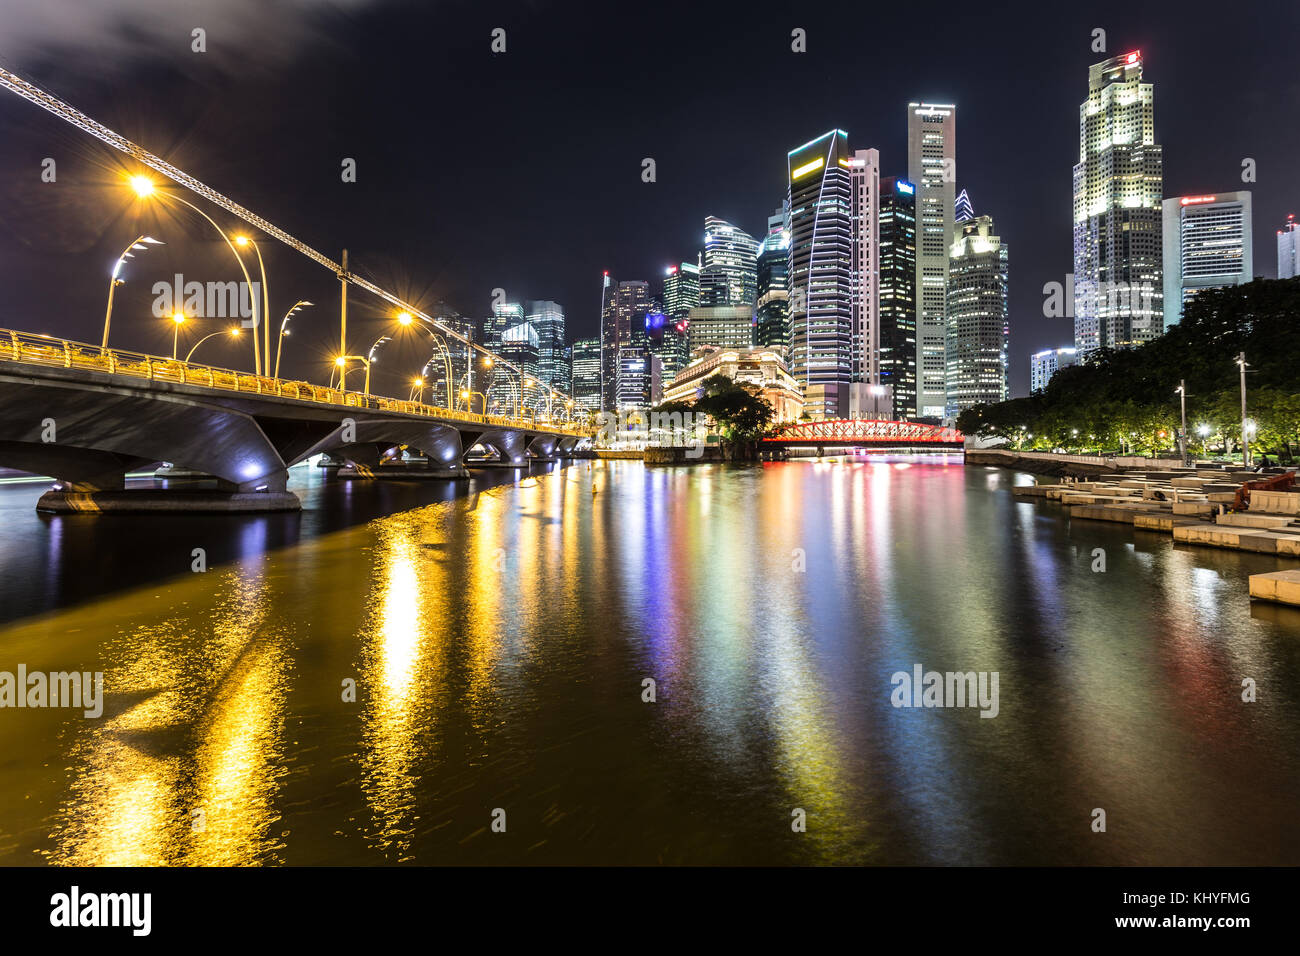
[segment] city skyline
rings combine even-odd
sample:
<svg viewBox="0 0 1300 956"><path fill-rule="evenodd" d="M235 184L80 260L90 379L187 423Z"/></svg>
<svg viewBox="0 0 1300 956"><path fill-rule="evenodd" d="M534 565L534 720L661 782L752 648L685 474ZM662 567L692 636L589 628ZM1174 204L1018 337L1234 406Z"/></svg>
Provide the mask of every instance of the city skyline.
<svg viewBox="0 0 1300 956"><path fill-rule="evenodd" d="M338 157L352 153L338 132L292 141L236 177L238 141L224 132L240 122L256 130L273 121L300 128L289 107L317 117L315 97L304 92L337 51L319 50L309 37L296 52L303 79L271 98L269 111L241 103L266 83L258 69L234 78L222 66L223 49L214 43L199 79L177 66L188 47L112 47L123 80L149 74L178 82L146 85L138 116L124 117L106 102L85 71L110 53L99 50L76 62L50 59L58 44L0 47L0 57L73 97L88 113L118 126L293 230L335 245L344 240L359 268L423 301L437 299L476 321L489 314L492 292L503 287L511 299L549 299L564 307L571 340L597 334L599 273L656 281L668 265L694 259L704 216L715 215L758 237L781 200L784 152L829 127L846 128L852 143L879 148L881 176L906 176L904 107L910 102L953 102L961 114L963 135L954 186L971 191L1016 253L1010 292L1012 394L1027 394L1030 354L1072 342L1071 320L1042 315L1043 284L1066 281L1070 271L1068 177L1078 129L1070 130L1084 71L1104 57L1090 51L1092 24L1050 26L1028 11L1008 39L989 38L1035 63L1044 55L1033 42L1017 43L1037 31L1078 51L1034 68L1045 80L1029 93L1043 119L1031 137L1009 149L997 94L988 81L947 66L941 57L880 74L867 99L829 93L809 112L763 111L768 120L733 141L728 162L703 175L690 146L712 140L706 121L669 106L680 125L672 134L658 118L636 134L617 121L609 129L618 148L602 147L581 199L561 185L579 172L559 157L531 150L514 158L549 188L529 191L527 222L543 218L568 241L539 243L526 229L497 233L487 245L469 217L455 214L464 200L436 183L456 177L455 144L491 117L507 140L528 130L530 122L505 101L504 88L535 62L543 29L550 50L566 16L516 28L496 61L503 73L481 105L490 106L480 118L469 117L470 104L447 104L457 122L441 121L436 138L418 130L410 139L439 149L366 146L356 183L336 186ZM1281 159L1295 148L1285 128L1266 142L1237 132L1265 105L1252 96L1239 105L1188 71L1211 42L1219 62L1245 76L1259 68L1243 51L1269 49L1268 31L1231 43L1140 12L1123 24L1109 24L1107 53L1140 48L1157 95L1156 136L1165 153L1165 196L1247 189L1254 195L1255 244L1267 249L1282 218L1300 204L1297 185ZM107 254L135 212L111 188L105 157L81 143L59 157L61 173L95 209L79 221L65 222L47 196L20 195L11 215L0 277L19 290L16 307L28 315L53 307L90 332ZM738 39L720 28L723 11L708 11L682 45L688 63L711 47L780 57L788 83L828 64L851 61L831 25L808 20L809 53L790 53L788 35L745 19ZM10 180L49 151L50 122L13 103L0 107L1 159ZM34 258L54 229L76 235L73 277L58 284L57 305L24 291L18 277L43 274ZM424 184L442 199L431 219L456 222L456 229L428 228L421 217L384 218L392 179ZM281 288L322 303L313 319L326 329L332 280L281 254L272 265ZM206 126L160 143L154 131L201 107ZM163 276L198 258L169 247L150 259ZM468 36L455 58L491 58L485 26L481 52L469 40L476 23L449 21ZM354 12L362 49L370 16L393 12L386 4L362 5ZM648 118L650 90L628 79L619 87ZM124 329L140 348L162 338L153 328ZM745 108L758 110L767 82L746 86ZM306 168L309 174L280 203L274 190ZM490 199L519 205L517 186L501 184ZM1241 161L1257 162L1258 182L1241 184ZM642 159L655 159L655 182L642 182ZM358 322L376 316L373 303L357 302ZM1270 277L1273 256L1260 256L1255 271ZM375 88L362 84L343 92L357 101ZM174 246L201 233L186 221ZM307 374L292 351L285 360L293 374ZM1205 114L1213 117L1217 135L1204 142ZM493 170L500 157L478 154L478 165ZM552 98L566 83L560 75L542 95ZM126 308L142 282L122 291ZM1276 93L1284 100L1298 92L1284 84ZM155 271L135 267L132 274L152 280ZM580 27L568 42L581 46L586 35ZM415 26L433 22L402 10ZM310 338L316 328L304 322L299 335ZM30 39L19 23L12 36Z"/></svg>

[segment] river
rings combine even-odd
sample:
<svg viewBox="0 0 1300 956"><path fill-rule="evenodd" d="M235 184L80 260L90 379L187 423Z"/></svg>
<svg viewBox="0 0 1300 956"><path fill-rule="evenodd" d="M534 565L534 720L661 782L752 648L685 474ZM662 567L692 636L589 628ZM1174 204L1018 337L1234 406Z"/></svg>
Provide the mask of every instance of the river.
<svg viewBox="0 0 1300 956"><path fill-rule="evenodd" d="M37 516L33 506L44 484L0 484L0 670L103 672L103 716L67 709L0 709L0 864L553 864L557 863L814 864L1300 864L1300 614L1249 603L1246 575L1290 566L1278 557L1173 545L1168 535L1067 518L1060 505L1015 499L1009 489L1030 476L963 464L958 456L649 468L636 461L582 462L521 478L503 471L460 483L332 483L311 467L293 469L290 487L305 498L302 514L265 516ZM896 677L924 671L998 673L996 716L986 707L894 707ZM1255 682L1256 701L1242 702L1245 679Z"/></svg>

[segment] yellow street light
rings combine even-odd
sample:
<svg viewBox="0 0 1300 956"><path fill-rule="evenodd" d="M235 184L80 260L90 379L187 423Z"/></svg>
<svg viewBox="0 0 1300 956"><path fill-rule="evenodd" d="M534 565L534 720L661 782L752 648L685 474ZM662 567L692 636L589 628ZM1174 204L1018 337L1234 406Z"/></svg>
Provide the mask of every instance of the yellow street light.
<svg viewBox="0 0 1300 956"><path fill-rule="evenodd" d="M191 348L184 361L188 364L197 350L201 345L209 339L219 335L228 334L234 338L238 338L241 332L240 326L236 326L227 330L214 332L205 336Z"/></svg>
<svg viewBox="0 0 1300 956"><path fill-rule="evenodd" d="M181 196L157 191L152 181L147 176L139 175L128 178L129 184L139 197L144 198L155 196L169 201L174 200L184 204L207 220L222 237L235 257L249 289L254 287L243 261L239 254L234 241L213 219L198 207ZM262 374L259 338L255 333L253 337L254 349L254 371L257 376ZM255 330L260 318L255 314L253 318ZM263 299L266 293L263 287Z"/></svg>
<svg viewBox="0 0 1300 956"><path fill-rule="evenodd" d="M177 311L170 317L174 324L174 329L172 359L177 360L178 342L179 329L186 319L185 313Z"/></svg>

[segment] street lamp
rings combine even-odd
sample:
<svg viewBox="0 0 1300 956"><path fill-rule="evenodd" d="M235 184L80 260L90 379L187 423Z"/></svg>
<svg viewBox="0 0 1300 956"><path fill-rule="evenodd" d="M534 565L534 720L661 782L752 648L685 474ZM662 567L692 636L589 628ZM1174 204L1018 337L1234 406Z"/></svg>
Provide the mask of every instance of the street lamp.
<svg viewBox="0 0 1300 956"><path fill-rule="evenodd" d="M1208 458L1207 439L1211 429L1207 424L1200 424L1197 429L1198 434L1202 437L1203 449L1203 457Z"/></svg>
<svg viewBox="0 0 1300 956"><path fill-rule="evenodd" d="M1238 354L1236 361L1240 370L1240 387L1242 430L1243 467L1249 467L1250 461L1250 452L1249 437L1247 433L1247 422L1248 424L1246 401L1246 374L1247 364L1244 351Z"/></svg>
<svg viewBox="0 0 1300 956"><path fill-rule="evenodd" d="M1180 384L1175 390L1180 397L1181 429L1179 435L1179 443L1180 457L1185 465L1187 461L1186 436L1187 429L1186 414L1186 405L1185 401L1186 397L1185 380L1180 380Z"/></svg>
<svg viewBox="0 0 1300 956"><path fill-rule="evenodd" d="M130 184L140 199L155 196L182 203L206 219L221 236L236 259L250 292L253 285L243 261L231 239L210 216L181 196L158 191L149 177L138 175L130 178ZM253 339L255 355L255 374L262 374L258 335L254 334ZM253 318L255 331L259 319L255 313Z"/></svg>
<svg viewBox="0 0 1300 956"><path fill-rule="evenodd" d="M347 369L347 363L352 360L360 361L365 367L366 372L364 390L364 395L369 396L370 380L370 361L367 357L355 355L336 357L335 364L339 370L339 388L341 392L346 392L345 379Z"/></svg>
<svg viewBox="0 0 1300 956"><path fill-rule="evenodd" d="M251 245L254 249L258 259L261 278L260 313L264 320L267 315L269 304L269 287L265 268L258 244L248 236L241 235L236 237L235 241L240 247ZM262 321L265 345L266 362L269 366L270 356L269 323ZM254 336L256 340L256 330Z"/></svg>
<svg viewBox="0 0 1300 956"><path fill-rule="evenodd" d="M423 376L418 376L412 380L411 390L408 395L408 401L415 401L423 404L423 392L425 385L425 380Z"/></svg>
<svg viewBox="0 0 1300 956"><path fill-rule="evenodd" d="M181 311L177 311L170 317L174 324L174 331L172 357L174 362L177 358L179 329L186 320L185 314Z"/></svg>
<svg viewBox="0 0 1300 956"><path fill-rule="evenodd" d="M106 313L101 348L107 350L115 287L125 281L118 277L126 259L134 258L133 250L146 251L150 245L166 244L162 241L146 235L141 235L128 244L116 261L111 274Z"/></svg>
<svg viewBox="0 0 1300 956"><path fill-rule="evenodd" d="M188 353L185 359L185 363L189 363L192 357L200 346L209 339L219 335L226 334L236 338L240 335L241 330L238 325L227 330L210 333L199 340Z"/></svg>
<svg viewBox="0 0 1300 956"><path fill-rule="evenodd" d="M282 321L277 341L276 358L273 377L279 379L279 369L283 338L289 335L287 327L291 317L299 308L311 306L315 304L306 300L299 300L285 315Z"/></svg>

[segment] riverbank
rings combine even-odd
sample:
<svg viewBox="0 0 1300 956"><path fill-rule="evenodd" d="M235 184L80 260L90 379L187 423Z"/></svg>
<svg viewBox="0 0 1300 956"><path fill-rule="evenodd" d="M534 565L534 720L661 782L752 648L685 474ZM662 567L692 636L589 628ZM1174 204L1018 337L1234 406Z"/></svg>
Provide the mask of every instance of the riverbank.
<svg viewBox="0 0 1300 956"><path fill-rule="evenodd" d="M1116 459L1087 459L1082 456L1056 456L1057 462L1039 453L968 451L967 464L1009 468L1065 478L1062 482L1045 482L1014 487L1013 496L1057 502L1067 509L1070 519L1128 524L1141 531L1169 534L1176 543L1262 553L1300 561L1300 491L1251 488L1249 484L1285 475L1279 469L1267 475L1230 468L1172 466L1154 469L1119 466ZM1294 587L1299 569L1251 575L1248 590L1252 598L1300 606L1300 588ZM1078 471L1100 469L1090 477Z"/></svg>

